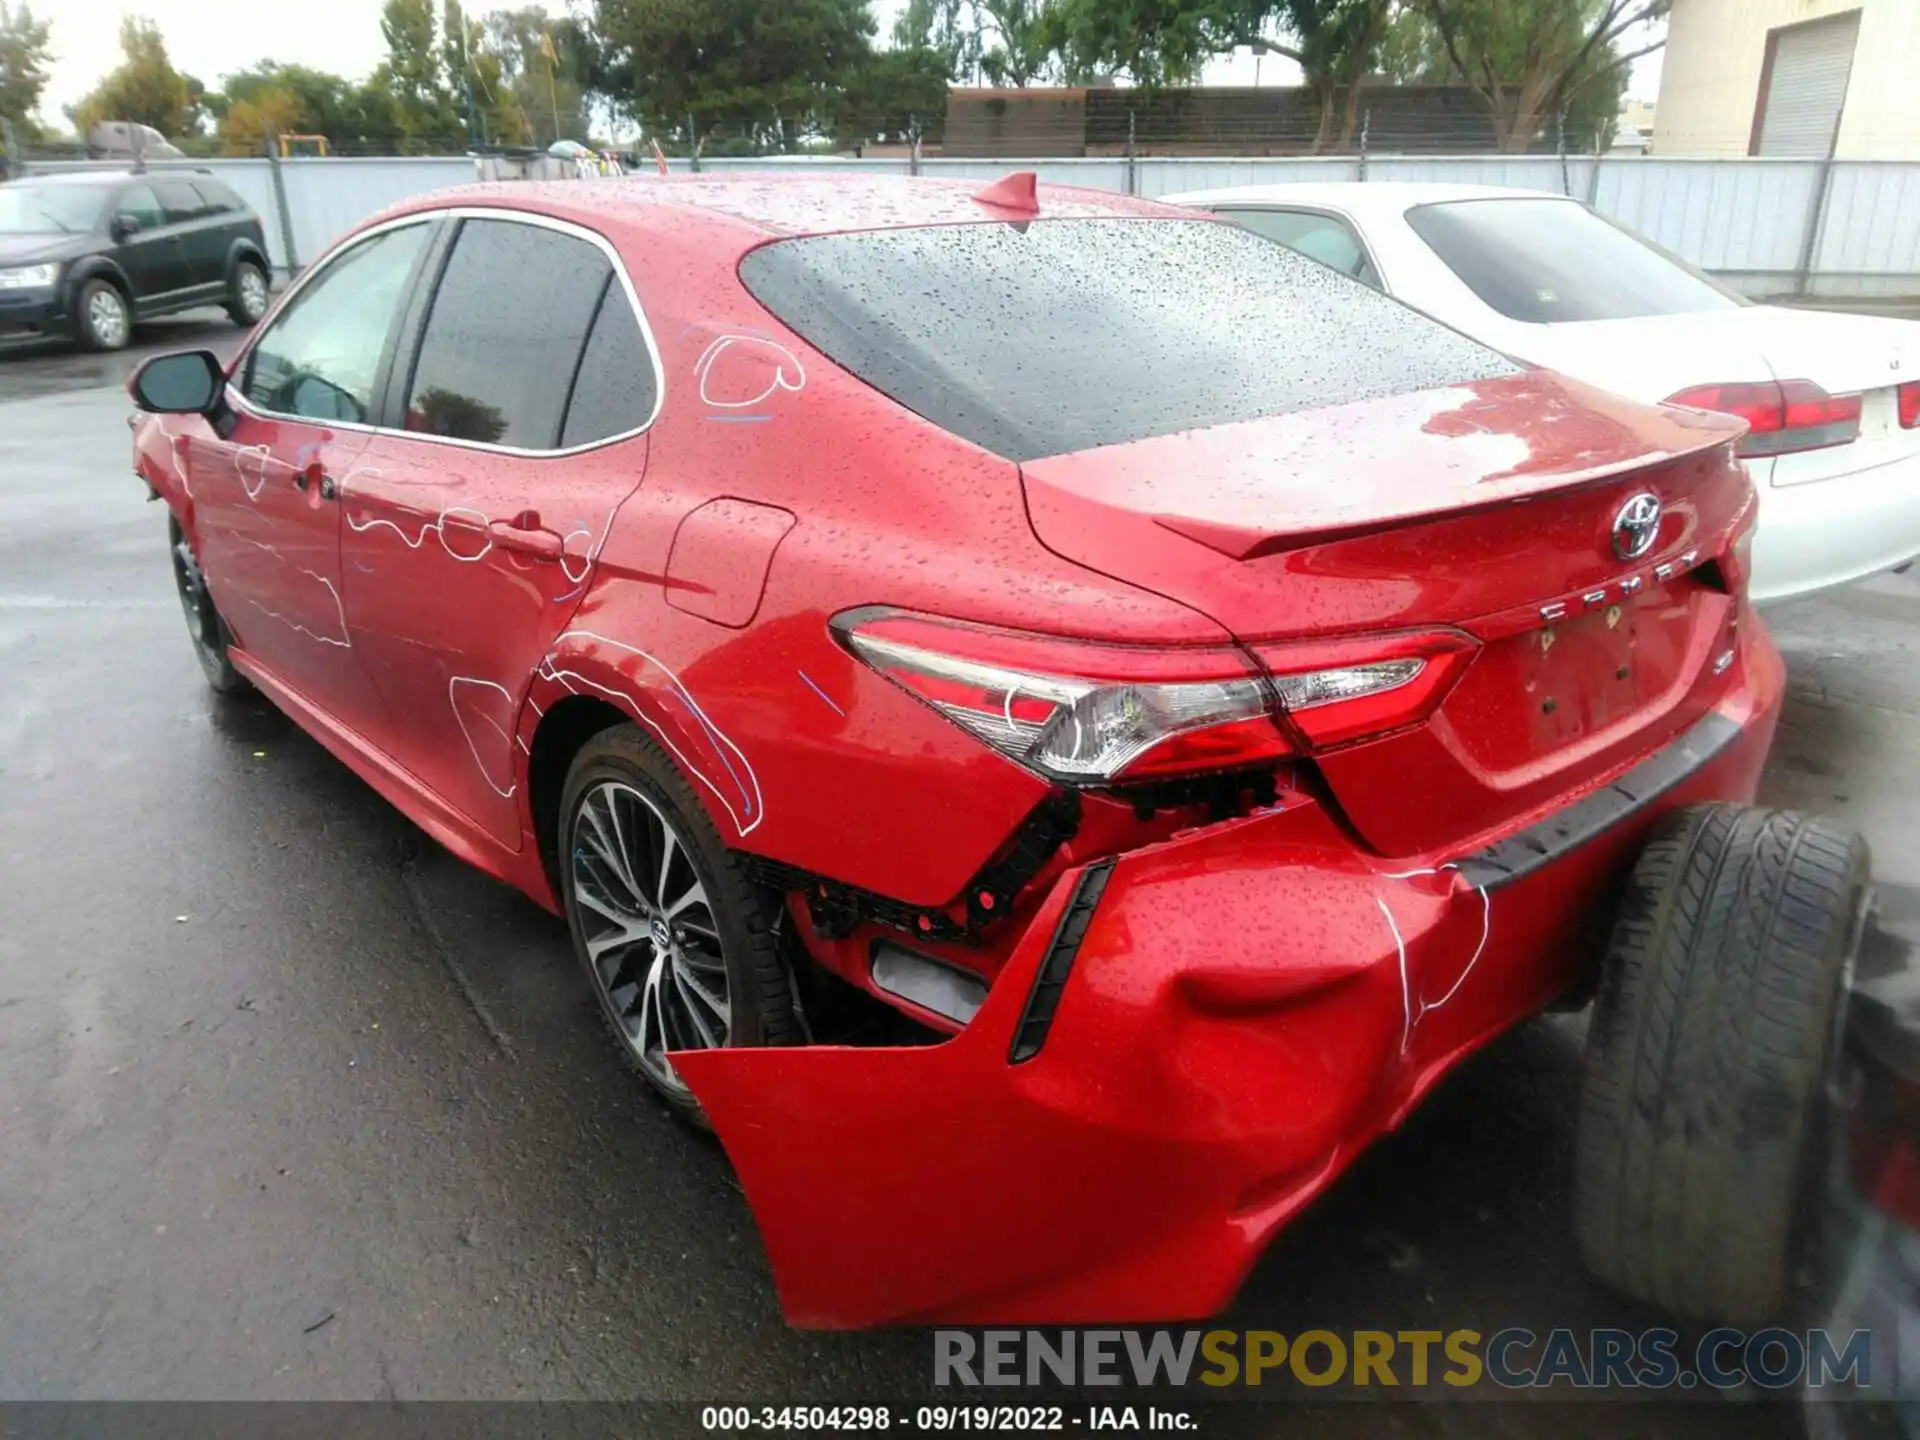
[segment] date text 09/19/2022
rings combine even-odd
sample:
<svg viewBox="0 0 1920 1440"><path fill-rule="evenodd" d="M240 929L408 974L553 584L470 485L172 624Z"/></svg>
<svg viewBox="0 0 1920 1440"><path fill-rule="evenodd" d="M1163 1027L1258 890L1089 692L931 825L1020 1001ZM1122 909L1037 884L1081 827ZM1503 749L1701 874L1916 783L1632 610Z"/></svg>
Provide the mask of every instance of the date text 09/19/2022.
<svg viewBox="0 0 1920 1440"><path fill-rule="evenodd" d="M922 1405L914 1407L878 1405L808 1406L706 1406L701 1410L701 1428L721 1432L780 1431L825 1431L992 1432L1139 1431L1180 1432L1198 1429L1198 1420L1189 1411L1155 1406L1113 1405Z"/></svg>

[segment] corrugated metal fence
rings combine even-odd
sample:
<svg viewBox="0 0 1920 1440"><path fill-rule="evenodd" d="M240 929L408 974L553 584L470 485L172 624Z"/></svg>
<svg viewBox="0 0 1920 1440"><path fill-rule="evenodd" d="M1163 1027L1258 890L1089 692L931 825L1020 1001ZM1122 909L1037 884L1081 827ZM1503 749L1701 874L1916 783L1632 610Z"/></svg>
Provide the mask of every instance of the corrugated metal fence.
<svg viewBox="0 0 1920 1440"><path fill-rule="evenodd" d="M1753 159L1689 159L1486 155L1473 157L1265 158L1124 158L1016 160L755 158L704 161L703 171L868 172L988 180L1022 168L1035 169L1043 181L1152 196L1225 186L1311 180L1430 180L1507 185L1572 194L1752 295L1803 293L1828 297L1920 295L1920 163ZM255 206L266 221L275 262L282 266L308 263L341 232L394 201L475 178L470 158L235 159L194 162L212 168Z"/></svg>

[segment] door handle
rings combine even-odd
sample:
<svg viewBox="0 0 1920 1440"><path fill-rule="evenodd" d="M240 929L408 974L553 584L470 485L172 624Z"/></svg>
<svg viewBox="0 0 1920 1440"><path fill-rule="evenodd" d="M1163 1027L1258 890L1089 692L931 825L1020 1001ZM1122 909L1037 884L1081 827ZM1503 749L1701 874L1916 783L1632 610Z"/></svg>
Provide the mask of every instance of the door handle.
<svg viewBox="0 0 1920 1440"><path fill-rule="evenodd" d="M507 521L493 521L489 528L494 543L506 550L543 560L558 561L563 554L563 538L555 532L536 526L525 526Z"/></svg>
<svg viewBox="0 0 1920 1440"><path fill-rule="evenodd" d="M336 485L333 477L326 473L321 461L316 458L304 467L294 470L293 481L297 489L304 492L312 485L317 484L320 498L324 500L334 500L336 493Z"/></svg>

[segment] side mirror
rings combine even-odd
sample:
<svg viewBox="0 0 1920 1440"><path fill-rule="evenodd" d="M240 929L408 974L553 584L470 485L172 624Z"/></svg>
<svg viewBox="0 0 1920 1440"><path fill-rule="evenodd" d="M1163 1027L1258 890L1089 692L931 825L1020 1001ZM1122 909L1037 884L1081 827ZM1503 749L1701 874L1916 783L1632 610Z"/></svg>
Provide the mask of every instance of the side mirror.
<svg viewBox="0 0 1920 1440"><path fill-rule="evenodd" d="M142 223L138 217L129 213L119 213L114 216L110 224L110 233L115 242L123 242L142 229Z"/></svg>
<svg viewBox="0 0 1920 1440"><path fill-rule="evenodd" d="M211 351L200 350L160 355L146 360L133 372L127 383L128 392L138 408L149 413L172 414L212 414L218 406L225 386L225 370Z"/></svg>

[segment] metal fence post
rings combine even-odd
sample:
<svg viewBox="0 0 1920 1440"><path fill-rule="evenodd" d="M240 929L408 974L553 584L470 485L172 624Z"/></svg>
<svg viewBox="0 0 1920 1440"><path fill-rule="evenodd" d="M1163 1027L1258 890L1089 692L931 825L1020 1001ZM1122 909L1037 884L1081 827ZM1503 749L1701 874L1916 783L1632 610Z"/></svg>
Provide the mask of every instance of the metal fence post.
<svg viewBox="0 0 1920 1440"><path fill-rule="evenodd" d="M1812 268L1824 229L1842 117L1845 113L1846 93L1843 89L1841 107L1836 111L1826 153L1822 160L1814 197L1803 234L1802 247L1794 283L1794 293L1801 296L1807 293Z"/></svg>
<svg viewBox="0 0 1920 1440"><path fill-rule="evenodd" d="M1803 232L1801 251L1795 273L1793 294L1805 295L1808 290L1812 269L1823 233L1830 195L1832 175L1835 164L1834 145L1830 144L1828 152L1821 161L1816 187Z"/></svg>
<svg viewBox="0 0 1920 1440"><path fill-rule="evenodd" d="M266 135L264 139L283 250L286 274L290 280L296 274L299 267L296 251L290 207L278 147L271 135Z"/></svg>
<svg viewBox="0 0 1920 1440"><path fill-rule="evenodd" d="M697 136L697 126L693 112L690 110L687 115L688 128L689 164L692 173L699 173L701 169L700 160L700 148Z"/></svg>
<svg viewBox="0 0 1920 1440"><path fill-rule="evenodd" d="M1126 151L1126 194L1130 196L1138 196L1137 154L1136 149L1136 111L1130 106L1128 112L1128 125Z"/></svg>
<svg viewBox="0 0 1920 1440"><path fill-rule="evenodd" d="M1819 177L1803 234L1802 246L1794 279L1794 293L1801 296L1807 293L1812 268L1823 231L1828 204L1835 158L1831 150L1820 163Z"/></svg>
<svg viewBox="0 0 1920 1440"><path fill-rule="evenodd" d="M1371 106L1367 106L1363 112L1358 144L1357 165L1357 179L1363 183L1368 179L1368 160L1371 114Z"/></svg>
<svg viewBox="0 0 1920 1440"><path fill-rule="evenodd" d="M909 174L917 178L922 172L921 128L916 116L910 116L908 129L909 141Z"/></svg>

